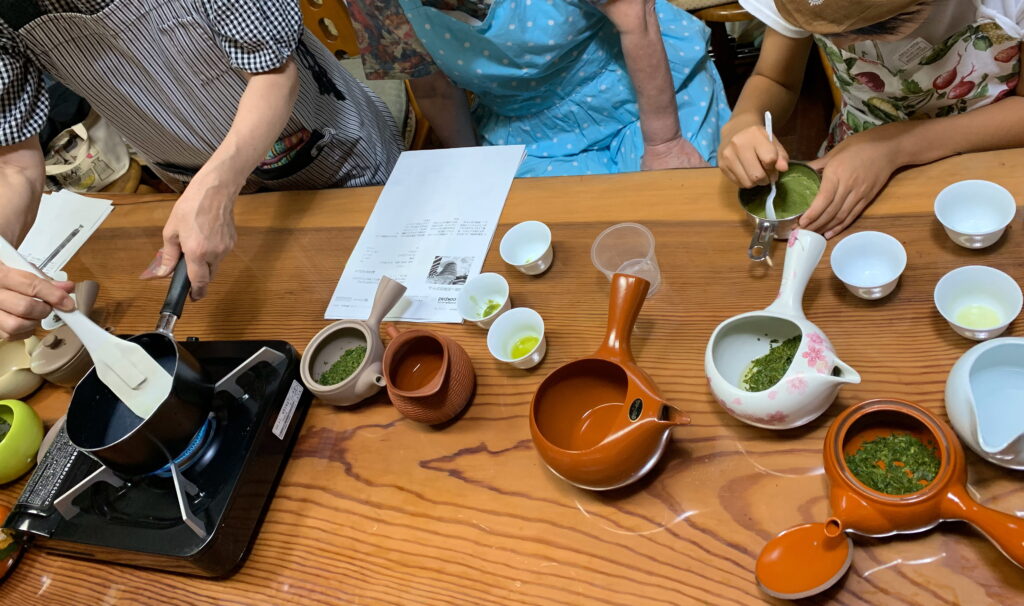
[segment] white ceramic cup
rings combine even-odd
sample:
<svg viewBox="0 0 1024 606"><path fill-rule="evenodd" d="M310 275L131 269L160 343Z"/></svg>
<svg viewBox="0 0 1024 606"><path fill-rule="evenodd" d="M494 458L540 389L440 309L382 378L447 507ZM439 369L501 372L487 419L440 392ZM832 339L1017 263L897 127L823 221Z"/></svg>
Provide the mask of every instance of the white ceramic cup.
<svg viewBox="0 0 1024 606"><path fill-rule="evenodd" d="M538 275L544 273L551 266L553 258L552 237L550 229L544 223L537 221L527 221L516 225L506 232L499 244L499 252L503 260L521 272L528 275Z"/></svg>
<svg viewBox="0 0 1024 606"><path fill-rule="evenodd" d="M537 365L541 362L546 352L546 340L544 332L544 321L536 311L528 308L514 308L503 314L495 320L488 331L487 340L488 349L493 357L500 361L510 364L516 368L527 369ZM538 337L539 341L532 351L523 356L517 357L512 357L512 347L519 339L531 336Z"/></svg>
<svg viewBox="0 0 1024 606"><path fill-rule="evenodd" d="M957 333L969 339L980 341L995 337L1004 332L1008 326L1019 314L1024 304L1024 297L1020 287L1012 277L1001 271L987 266L964 266L951 271L941 278L936 285L934 292L935 305L940 313ZM991 326L965 325L956 318L970 305L981 305L993 310L996 316Z"/></svg>
<svg viewBox="0 0 1024 606"><path fill-rule="evenodd" d="M873 231L866 231L849 235L836 245L831 253L830 264L835 275L855 296L869 300L879 299L886 296L892 292L906 266L907 256L905 249L897 239L885 233Z"/></svg>
<svg viewBox="0 0 1024 606"><path fill-rule="evenodd" d="M468 280L458 295L457 304L458 311L464 320L475 323L482 328L488 328L502 314L508 311L511 307L509 286L506 280L500 275L496 273L483 273ZM485 317L482 312L494 302L499 306Z"/></svg>
<svg viewBox="0 0 1024 606"><path fill-rule="evenodd" d="M1016 214L1016 203L1011 193L998 184L982 180L967 180L955 183L942 190L935 199L934 212L949 237L957 244L966 248L978 249L987 247L997 242Z"/></svg>
<svg viewBox="0 0 1024 606"><path fill-rule="evenodd" d="M661 278L659 265L655 253L655 240L651 231L642 224L628 222L614 225L601 232L594 240L591 250L591 259L596 268L603 273L610 281L616 272L633 275L646 279L650 284L647 297L654 295L660 286Z"/></svg>

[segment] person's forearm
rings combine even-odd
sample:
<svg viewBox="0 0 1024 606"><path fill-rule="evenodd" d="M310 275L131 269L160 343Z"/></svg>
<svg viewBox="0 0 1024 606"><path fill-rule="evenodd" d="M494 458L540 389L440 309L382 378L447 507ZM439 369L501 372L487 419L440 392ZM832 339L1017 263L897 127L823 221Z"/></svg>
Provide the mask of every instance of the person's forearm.
<svg viewBox="0 0 1024 606"><path fill-rule="evenodd" d="M477 146L477 140L468 105L466 94L463 90L455 86L443 72L436 72L428 76L408 81L421 112L444 147L449 148Z"/></svg>
<svg viewBox="0 0 1024 606"><path fill-rule="evenodd" d="M44 161L38 138L34 136L13 146L0 147L0 191L4 192L3 201L0 205L0 235L15 246L19 245L34 222L44 184Z"/></svg>
<svg viewBox="0 0 1024 606"><path fill-rule="evenodd" d="M770 79L755 73L746 82L729 121L722 130L722 141L730 139L733 134L747 127L764 125L764 112L771 111L775 125L782 125L787 121L795 106L799 93L790 90Z"/></svg>
<svg viewBox="0 0 1024 606"><path fill-rule="evenodd" d="M924 164L957 154L1017 147L1024 147L1024 97L1012 96L993 104L963 114L928 120L911 120L876 127L869 132L882 129L876 136L891 137L897 147L896 159L901 167Z"/></svg>
<svg viewBox="0 0 1024 606"><path fill-rule="evenodd" d="M636 93L642 137L646 146L662 145L681 136L674 85L653 1L645 1L642 8L624 18L610 15L618 30L628 73Z"/></svg>
<svg viewBox="0 0 1024 606"><path fill-rule="evenodd" d="M210 186L220 186L237 194L245 184L247 178L264 158L274 143L279 138L291 115L298 92L298 73L294 61L288 61L285 65L274 71L251 75L239 102L231 128L221 144L197 174L195 180Z"/></svg>
<svg viewBox="0 0 1024 606"><path fill-rule="evenodd" d="M791 39L769 29L766 33L760 57L753 73L745 83L730 120L722 130L722 141L728 141L735 134L746 127L764 125L764 112L771 111L775 125L783 125L792 113L800 94L808 52L813 42L811 38Z"/></svg>

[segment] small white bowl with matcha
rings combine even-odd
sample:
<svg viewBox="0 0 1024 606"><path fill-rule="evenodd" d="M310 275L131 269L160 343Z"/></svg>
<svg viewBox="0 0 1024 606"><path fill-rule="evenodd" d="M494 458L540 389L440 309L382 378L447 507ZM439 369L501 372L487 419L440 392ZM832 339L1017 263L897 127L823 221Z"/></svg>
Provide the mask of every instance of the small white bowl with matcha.
<svg viewBox="0 0 1024 606"><path fill-rule="evenodd" d="M460 314L465 321L472 322L485 329L489 328L496 319L511 308L510 290L507 280L497 273L483 273L468 280L461 290L457 300L457 306Z"/></svg>
<svg viewBox="0 0 1024 606"><path fill-rule="evenodd" d="M795 162L791 162L788 170L780 174L776 184L777 193L773 203L776 220L767 219L766 205L771 186L762 186L739 190L739 200L744 209L755 222L755 230L747 253L753 261L763 261L769 256L771 239L786 240L798 223L799 217L808 209L816 196L820 187L820 175L806 164Z"/></svg>

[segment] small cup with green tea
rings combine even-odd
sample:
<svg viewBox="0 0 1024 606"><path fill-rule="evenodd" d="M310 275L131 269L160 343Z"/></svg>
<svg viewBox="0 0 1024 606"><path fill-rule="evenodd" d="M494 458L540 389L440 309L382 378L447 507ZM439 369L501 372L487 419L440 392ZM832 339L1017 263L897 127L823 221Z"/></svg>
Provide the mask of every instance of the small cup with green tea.
<svg viewBox="0 0 1024 606"><path fill-rule="evenodd" d="M550 228L544 223L537 221L527 221L518 224L509 229L499 242L499 253L504 261L526 275L539 275L547 271L553 262L552 234Z"/></svg>
<svg viewBox="0 0 1024 606"><path fill-rule="evenodd" d="M937 282L934 292L934 302L941 315L958 334L972 340L982 341L1001 335L1020 313L1024 304L1024 296L1019 285L1011 276L999 270L985 266L964 266L949 272Z"/></svg>
<svg viewBox="0 0 1024 606"><path fill-rule="evenodd" d="M508 282L500 275L496 273L483 273L468 280L458 295L457 306L460 314L465 321L473 322L482 328L489 328L498 317L511 309L511 302Z"/></svg>
<svg viewBox="0 0 1024 606"><path fill-rule="evenodd" d="M546 352L545 328L543 318L535 311L528 308L515 308L501 315L490 327L487 338L488 349L495 359L521 369L529 369L540 363Z"/></svg>

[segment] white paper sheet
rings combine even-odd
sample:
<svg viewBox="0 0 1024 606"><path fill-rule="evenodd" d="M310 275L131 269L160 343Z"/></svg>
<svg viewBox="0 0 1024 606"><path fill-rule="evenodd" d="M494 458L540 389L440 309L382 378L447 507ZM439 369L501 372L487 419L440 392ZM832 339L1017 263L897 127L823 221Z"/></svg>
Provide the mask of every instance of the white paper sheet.
<svg viewBox="0 0 1024 606"><path fill-rule="evenodd" d="M65 190L43 196L35 222L18 249L23 256L51 277L62 268L98 228L113 209L111 200L91 198ZM60 247L56 256L42 267L42 263Z"/></svg>
<svg viewBox="0 0 1024 606"><path fill-rule="evenodd" d="M406 295L388 316L389 320L421 322L458 323L461 319L456 307L456 297L466 279L479 273L489 248L512 181L525 153L525 146L494 146L406 152L401 155L347 263L325 314L325 319L364 319L368 317L380 276L385 275L407 286Z"/></svg>
<svg viewBox="0 0 1024 606"><path fill-rule="evenodd" d="M61 269L85 243L113 210L112 200L87 197L70 191L64 190L42 196L35 222L18 249L22 256L54 280L64 280L68 277ZM52 330L63 324L56 314L52 314L42 322L43 329Z"/></svg>

